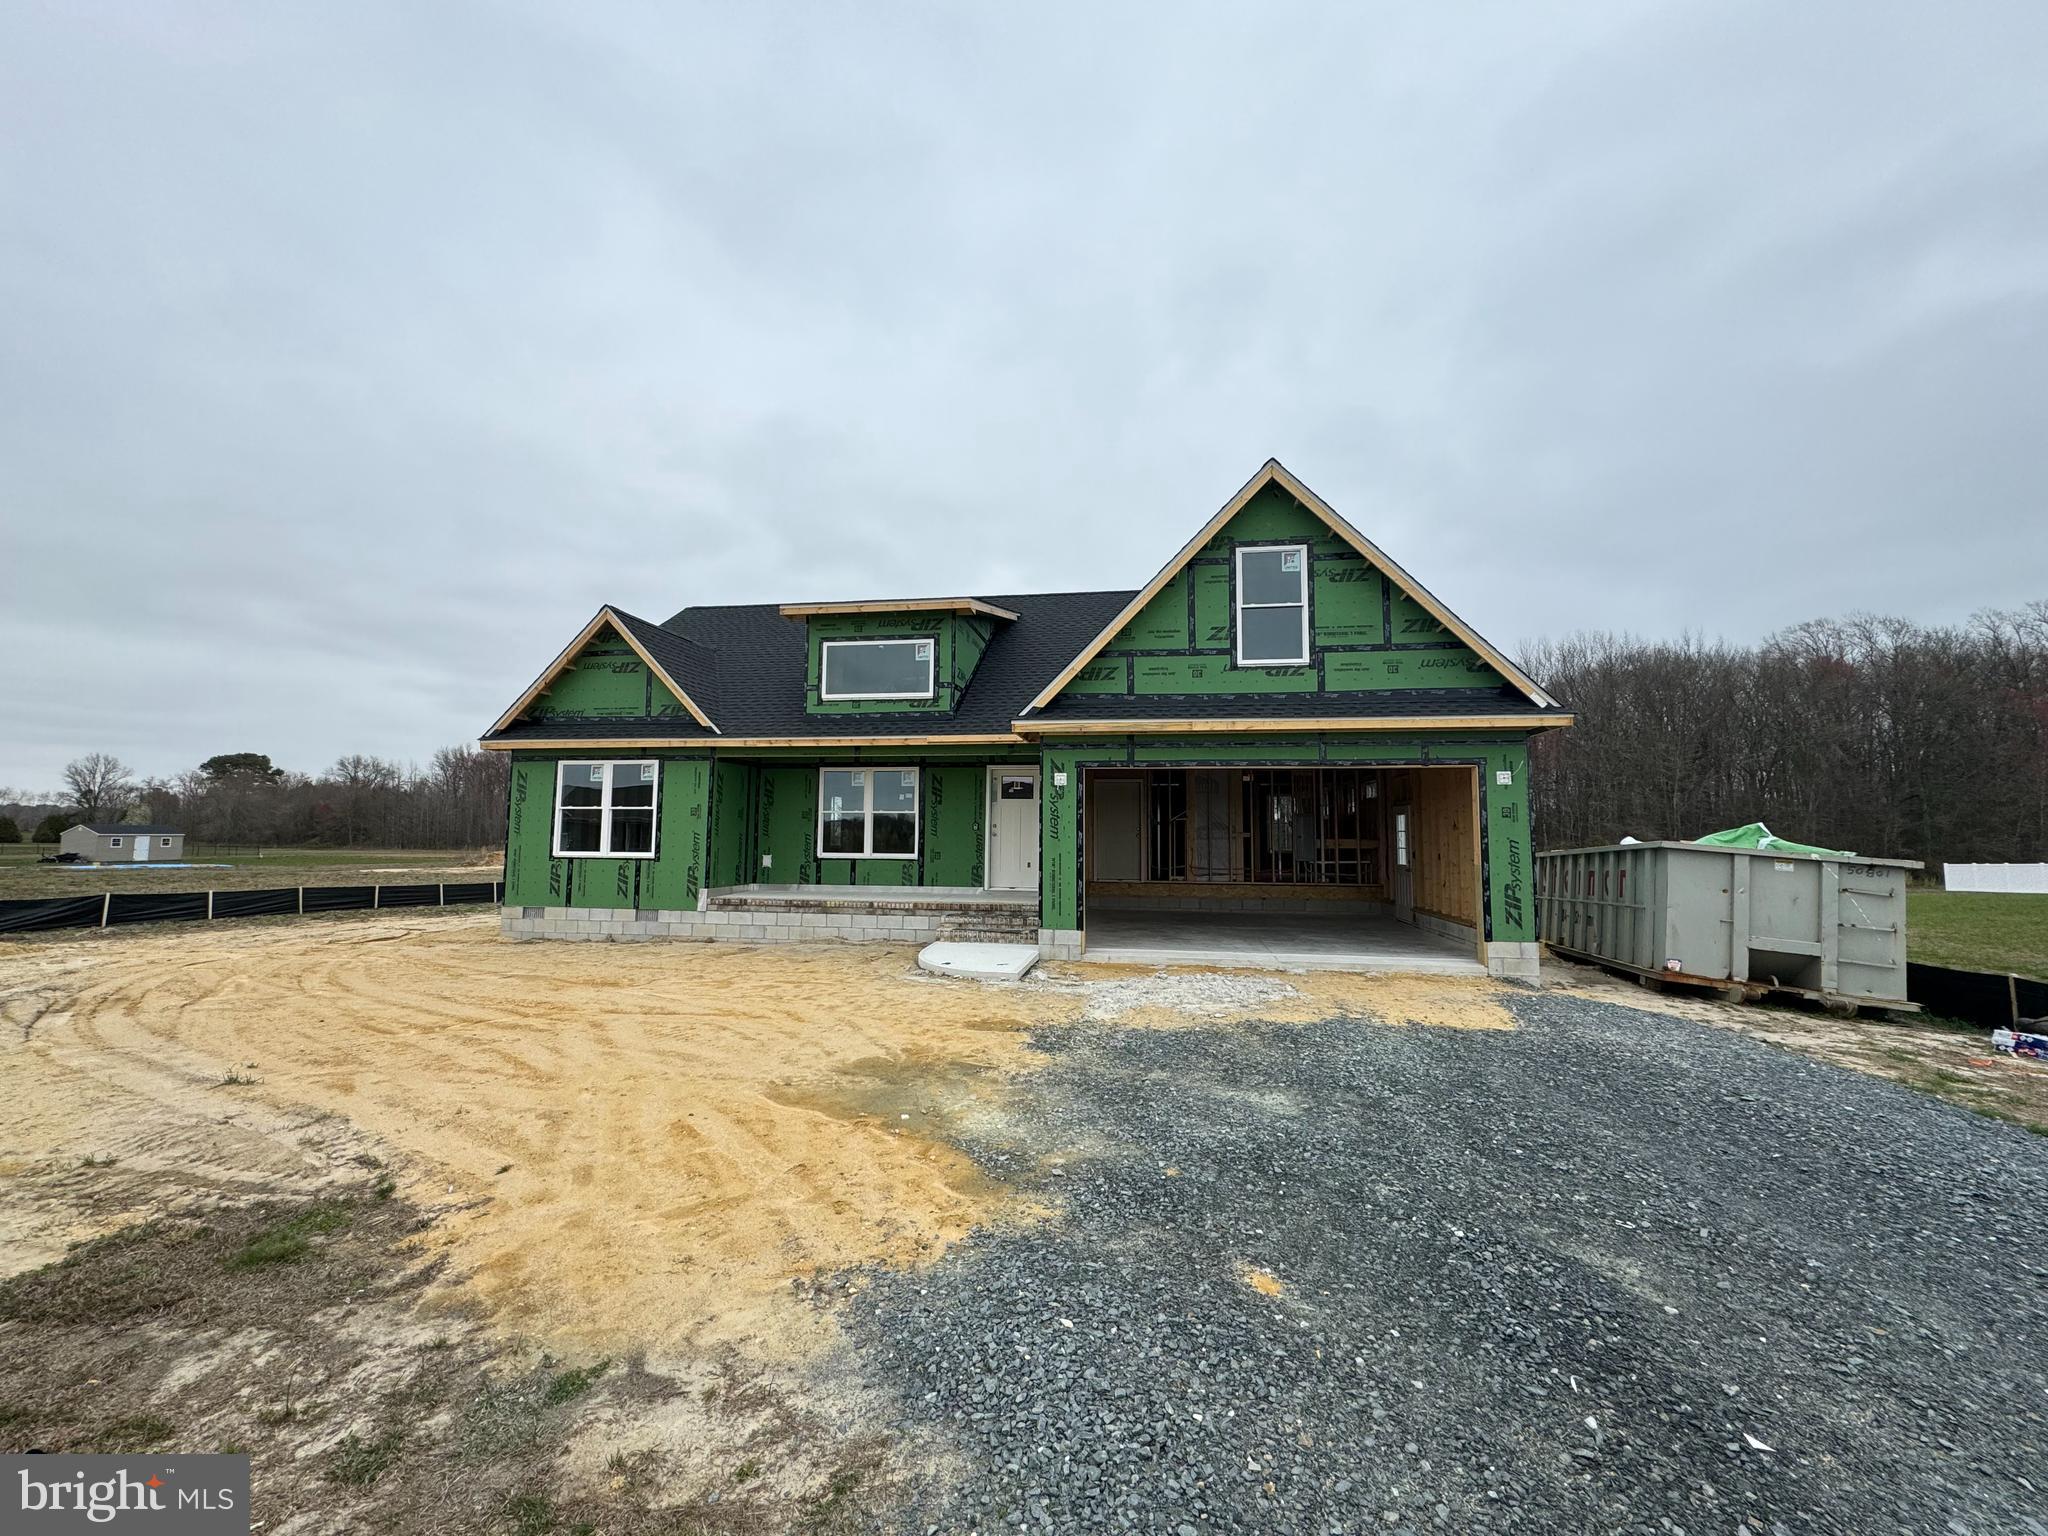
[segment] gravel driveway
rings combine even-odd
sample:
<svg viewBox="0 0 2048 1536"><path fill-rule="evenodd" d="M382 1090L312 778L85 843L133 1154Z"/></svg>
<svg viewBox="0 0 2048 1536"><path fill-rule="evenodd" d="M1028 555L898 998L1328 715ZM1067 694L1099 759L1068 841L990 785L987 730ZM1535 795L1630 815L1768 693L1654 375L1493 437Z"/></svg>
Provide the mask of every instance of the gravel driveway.
<svg viewBox="0 0 2048 1536"><path fill-rule="evenodd" d="M915 1528L1167 1532L1558 1531L2048 1533L2048 1141L1896 1087L1687 1021L1559 995L1518 995L1513 1033L1395 1028L1339 1019L1312 1026L1048 1032L1053 1065L1027 1082L1012 1125L976 1154L1006 1176L1045 1177L1064 1207L1058 1222L975 1241L932 1269L881 1275L851 1302L849 1324L865 1358L900 1386L909 1423L958 1449L957 1477L929 1489Z"/></svg>

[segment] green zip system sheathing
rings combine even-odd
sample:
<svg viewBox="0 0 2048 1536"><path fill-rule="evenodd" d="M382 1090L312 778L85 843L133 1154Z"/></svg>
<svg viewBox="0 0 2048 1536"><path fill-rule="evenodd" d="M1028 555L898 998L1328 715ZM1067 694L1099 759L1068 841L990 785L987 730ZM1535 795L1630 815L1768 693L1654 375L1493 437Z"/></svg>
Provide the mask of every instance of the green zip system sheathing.
<svg viewBox="0 0 2048 1536"><path fill-rule="evenodd" d="M655 677L633 649L609 626L599 631L577 656L522 713L523 720L542 721L558 718L608 719L683 716L687 713L680 701Z"/></svg>
<svg viewBox="0 0 2048 1536"><path fill-rule="evenodd" d="M916 751L852 750L829 756L814 751L712 761L706 754L661 757L658 856L652 860L551 857L556 758L521 753L513 763L505 890L506 905L693 909L700 889L753 883L882 886L980 887L984 878L986 771L992 761L1037 762L1036 752L1021 748L1004 759L985 748L933 748ZM915 859L821 858L816 850L819 768L887 764L919 769L920 852Z"/></svg>
<svg viewBox="0 0 2048 1536"><path fill-rule="evenodd" d="M1334 694L1425 689L1497 691L1507 680L1279 485L1268 485L1231 519L1062 690L1092 697L1200 696L1322 692ZM1272 543L1304 544L1309 556L1310 653L1306 665L1240 667L1234 663L1231 641L1237 547Z"/></svg>
<svg viewBox="0 0 2048 1536"><path fill-rule="evenodd" d="M946 713L953 710L977 667L993 632L993 620L980 614L864 613L812 615L808 620L807 710L815 714ZM935 641L934 697L928 700L825 700L821 697L822 647L826 640L892 639L929 639Z"/></svg>
<svg viewBox="0 0 2048 1536"><path fill-rule="evenodd" d="M701 756L660 758L657 859L555 858L552 853L556 759L519 756L512 765L504 896L508 905L682 910L695 907L709 867L712 773L708 758Z"/></svg>

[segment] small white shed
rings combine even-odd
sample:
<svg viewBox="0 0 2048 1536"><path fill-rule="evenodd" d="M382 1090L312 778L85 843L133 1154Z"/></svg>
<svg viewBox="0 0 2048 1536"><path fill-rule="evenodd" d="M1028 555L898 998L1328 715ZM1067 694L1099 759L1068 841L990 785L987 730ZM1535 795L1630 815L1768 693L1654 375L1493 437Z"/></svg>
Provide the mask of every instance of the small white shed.
<svg viewBox="0 0 2048 1536"><path fill-rule="evenodd" d="M59 842L62 853L75 854L93 863L145 862L181 862L184 857L184 835L181 830L167 826L142 824L78 824L62 833Z"/></svg>

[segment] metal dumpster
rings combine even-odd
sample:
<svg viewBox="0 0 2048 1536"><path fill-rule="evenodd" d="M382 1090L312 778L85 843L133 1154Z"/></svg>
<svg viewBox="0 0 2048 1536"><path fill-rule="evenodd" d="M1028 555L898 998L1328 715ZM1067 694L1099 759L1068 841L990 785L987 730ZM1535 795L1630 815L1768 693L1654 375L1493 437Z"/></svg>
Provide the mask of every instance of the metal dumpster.
<svg viewBox="0 0 2048 1536"><path fill-rule="evenodd" d="M1913 861L1824 856L1678 842L1647 842L1539 853L1536 860L1540 937L1553 950L1645 976L1739 988L1746 992L1787 991L1838 1003L1910 1008L1906 1000L1906 873L1923 866Z"/></svg>

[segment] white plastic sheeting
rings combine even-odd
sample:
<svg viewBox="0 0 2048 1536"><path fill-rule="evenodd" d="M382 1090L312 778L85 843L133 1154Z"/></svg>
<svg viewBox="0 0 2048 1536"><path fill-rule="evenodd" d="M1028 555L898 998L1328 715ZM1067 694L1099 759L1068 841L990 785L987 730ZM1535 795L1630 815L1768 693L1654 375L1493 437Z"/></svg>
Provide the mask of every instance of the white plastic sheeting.
<svg viewBox="0 0 2048 1536"><path fill-rule="evenodd" d="M2048 894L2048 863L1970 864L1943 864L1945 888L1949 891L1965 891Z"/></svg>

